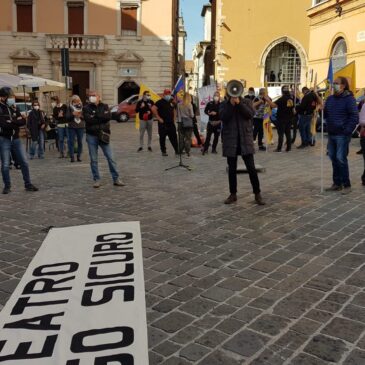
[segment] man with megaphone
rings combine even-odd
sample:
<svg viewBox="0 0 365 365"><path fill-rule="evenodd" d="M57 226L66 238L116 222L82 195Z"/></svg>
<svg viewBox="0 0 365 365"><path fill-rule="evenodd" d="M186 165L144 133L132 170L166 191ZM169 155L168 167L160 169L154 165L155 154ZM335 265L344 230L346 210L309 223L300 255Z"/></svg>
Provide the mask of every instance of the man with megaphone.
<svg viewBox="0 0 365 365"><path fill-rule="evenodd" d="M237 166L238 156L241 156L246 166L248 172L255 197L255 202L259 205L264 205L265 203L262 198L261 193L259 180L254 161L254 155L255 151L253 137L253 117L255 113L251 101L247 99L242 98L244 88L241 82L232 79L227 85L227 97L225 102L221 104L220 112L220 116L223 123L222 133L223 151L223 156L227 158L229 177L229 185L230 193L229 197L225 200L224 204L231 204L237 202Z"/></svg>

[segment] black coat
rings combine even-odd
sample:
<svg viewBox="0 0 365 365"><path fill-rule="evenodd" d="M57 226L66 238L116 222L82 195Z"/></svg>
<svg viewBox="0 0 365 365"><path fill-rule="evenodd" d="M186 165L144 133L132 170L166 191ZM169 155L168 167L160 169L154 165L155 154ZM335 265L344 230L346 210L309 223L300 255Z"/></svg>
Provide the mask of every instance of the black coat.
<svg viewBox="0 0 365 365"><path fill-rule="evenodd" d="M45 125L45 121L44 117L43 112L39 110L37 111L33 109L29 114L28 116L27 127L30 133L32 141L37 141L38 139L40 130L42 125Z"/></svg>
<svg viewBox="0 0 365 365"><path fill-rule="evenodd" d="M19 138L19 129L26 124L25 120L22 116L18 108L14 106L10 107L5 103L0 103L0 136L10 139L12 138L15 139Z"/></svg>
<svg viewBox="0 0 365 365"><path fill-rule="evenodd" d="M244 155L249 155L255 153L253 138L253 126L252 119L255 113L250 100L242 98L240 104L234 106L228 101L221 103L220 114L221 119L223 122L222 134L223 150L223 157L234 157L239 154Z"/></svg>
<svg viewBox="0 0 365 365"><path fill-rule="evenodd" d="M109 134L110 134L110 126L111 114L108 105L100 102L98 105L94 104L87 104L83 109L83 114L86 125L86 133L91 135L98 136L101 130Z"/></svg>

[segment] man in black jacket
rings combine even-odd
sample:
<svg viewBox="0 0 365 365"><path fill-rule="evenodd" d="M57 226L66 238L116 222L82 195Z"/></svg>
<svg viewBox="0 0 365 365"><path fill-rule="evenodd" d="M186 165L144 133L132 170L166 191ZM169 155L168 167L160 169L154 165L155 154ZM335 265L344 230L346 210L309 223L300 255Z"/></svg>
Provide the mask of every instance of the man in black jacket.
<svg viewBox="0 0 365 365"><path fill-rule="evenodd" d="M221 128L221 121L219 112L220 106L220 96L219 92L215 92L213 97L213 101L212 101L207 104L204 112L209 116L209 121L207 127L207 131L206 138L203 149L202 153L203 155L207 153L209 148L212 134L214 134L212 149L212 153L216 154L217 153L216 149L218 144Z"/></svg>
<svg viewBox="0 0 365 365"><path fill-rule="evenodd" d="M107 160L109 168L113 181L114 186L124 186L124 183L119 179L119 175L116 163L113 159L112 151L110 145L110 124L111 116L108 105L101 102L98 93L93 91L89 93L89 103L83 109L83 113L86 125L86 139L89 151L91 169L94 181L93 188L98 188L101 186L100 181L100 177L98 167L98 148L100 147Z"/></svg>
<svg viewBox="0 0 365 365"><path fill-rule="evenodd" d="M25 125L26 121L21 115L18 109L14 107L15 99L9 97L13 94L10 89L4 87L0 89L0 147L1 169L4 185L3 194L7 194L11 192L10 167L10 153L13 152L20 166L22 173L26 191L39 191L31 182L28 163L24 147L19 137L19 128Z"/></svg>
<svg viewBox="0 0 365 365"><path fill-rule="evenodd" d="M143 93L142 99L138 101L136 107L136 111L139 115L140 123L139 132L140 130L140 146L136 152L140 152L143 150L144 140L144 135L147 129L148 139L148 150L152 153L152 146L151 148L152 140L153 117L152 108L155 103L151 100L151 96L148 90Z"/></svg>

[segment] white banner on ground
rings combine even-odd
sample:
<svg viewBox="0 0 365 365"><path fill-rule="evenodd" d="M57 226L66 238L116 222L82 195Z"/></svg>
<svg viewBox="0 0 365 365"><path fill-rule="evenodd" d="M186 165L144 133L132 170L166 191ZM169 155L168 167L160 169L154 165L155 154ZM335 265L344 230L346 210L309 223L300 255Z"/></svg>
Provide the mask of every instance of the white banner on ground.
<svg viewBox="0 0 365 365"><path fill-rule="evenodd" d="M198 89L199 106L200 112L200 116L201 130L202 130L206 129L207 123L208 125L209 118L204 112L206 106L209 102L213 100L214 93L217 91L216 85L211 85L209 86L205 86L203 87Z"/></svg>
<svg viewBox="0 0 365 365"><path fill-rule="evenodd" d="M40 248L13 294L0 314L0 364L25 365L148 365L148 353L142 251L139 222L99 224L57 229L52 229Z"/></svg>

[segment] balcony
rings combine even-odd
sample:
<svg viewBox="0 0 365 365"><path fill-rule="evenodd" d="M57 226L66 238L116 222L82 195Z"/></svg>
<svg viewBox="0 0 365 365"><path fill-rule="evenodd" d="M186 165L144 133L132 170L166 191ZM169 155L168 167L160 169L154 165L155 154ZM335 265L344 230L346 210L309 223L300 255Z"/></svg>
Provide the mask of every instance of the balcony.
<svg viewBox="0 0 365 365"><path fill-rule="evenodd" d="M46 35L46 49L50 51L54 50L58 50L62 48L67 48L71 51L80 52L106 52L105 39L103 36L81 35L53 35Z"/></svg>

